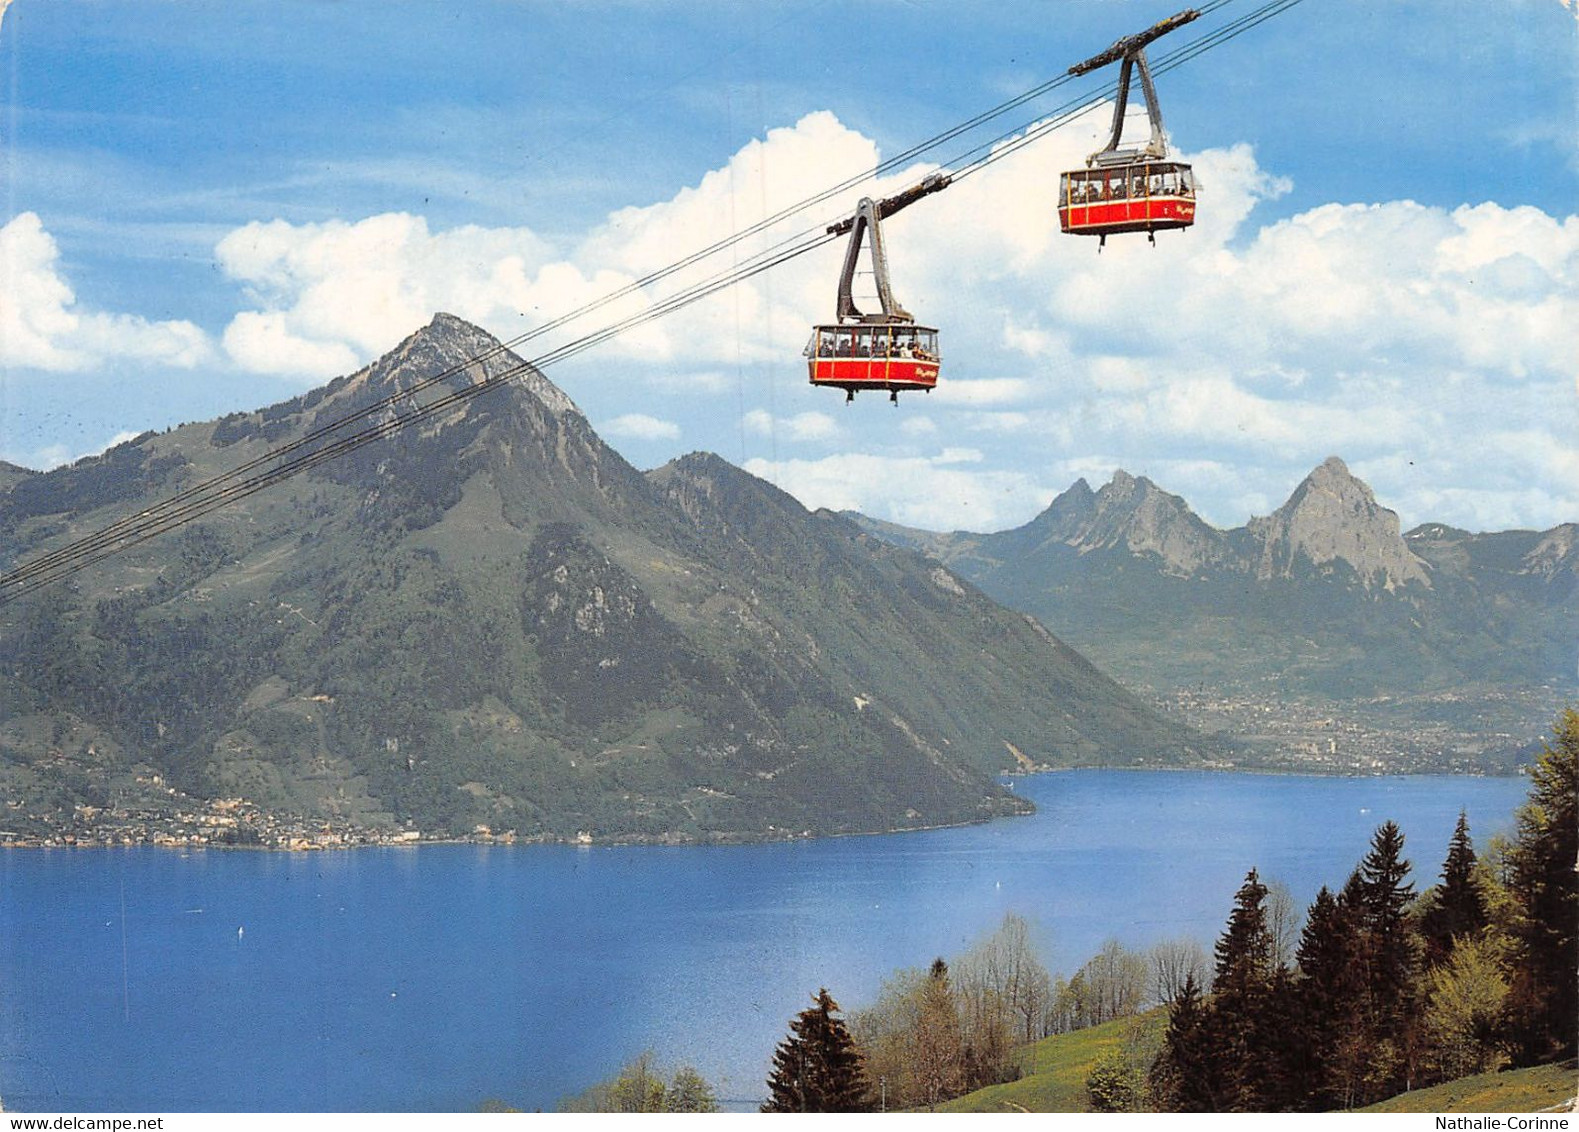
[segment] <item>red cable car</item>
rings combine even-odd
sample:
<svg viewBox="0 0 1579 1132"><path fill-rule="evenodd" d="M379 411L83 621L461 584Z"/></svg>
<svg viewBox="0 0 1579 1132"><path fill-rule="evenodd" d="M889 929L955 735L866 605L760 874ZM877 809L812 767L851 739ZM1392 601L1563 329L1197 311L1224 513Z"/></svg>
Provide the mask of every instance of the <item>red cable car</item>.
<svg viewBox="0 0 1579 1132"><path fill-rule="evenodd" d="M935 173L910 190L879 202L863 197L854 217L828 228L832 234L852 233L838 287L837 323L816 325L804 352L807 358L810 384L845 389L847 403L861 390L885 390L896 405L899 392L917 390L930 391L937 383L940 366L936 329L919 325L893 298L879 219L948 184L949 176ZM852 299L853 280L863 239L867 233L881 313L861 313Z"/></svg>
<svg viewBox="0 0 1579 1132"><path fill-rule="evenodd" d="M1191 8L1141 33L1121 40L1104 52L1070 69L1070 74L1082 74L1115 61L1122 61L1111 134L1107 146L1087 159L1087 168L1061 174L1058 206L1061 230L1066 233L1099 236L1099 249L1109 235L1144 231L1154 244L1155 231L1187 228L1195 222L1196 188L1190 165L1168 159L1160 107L1144 50L1147 43L1200 15ZM1151 126L1151 138L1142 149L1119 150L1133 70L1138 68Z"/></svg>

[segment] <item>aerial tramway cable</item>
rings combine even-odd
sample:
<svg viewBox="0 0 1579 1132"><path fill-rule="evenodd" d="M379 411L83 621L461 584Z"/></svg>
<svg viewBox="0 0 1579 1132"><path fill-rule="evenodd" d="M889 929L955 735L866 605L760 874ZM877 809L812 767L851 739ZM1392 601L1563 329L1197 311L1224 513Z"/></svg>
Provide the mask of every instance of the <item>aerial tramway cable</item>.
<svg viewBox="0 0 1579 1132"><path fill-rule="evenodd" d="M625 298L946 143L1072 80L1066 72L888 159L867 172L851 177L576 309L421 380L408 387L245 462L0 575L0 606L194 521L210 513L419 422L431 419L503 384L579 354L644 323L659 319L837 239L836 226L818 225L791 236L644 309L556 347L543 354L420 405L412 398L464 371ZM1063 126L1113 93L1117 84L1107 84L1095 92L1064 104L1052 113L963 151L954 161L967 161L950 178L957 183ZM1154 69L1159 74L1187 62L1302 2L1298 0L1270 0L1258 8L1160 58ZM330 441L334 434L381 414L388 414L369 426ZM1216 0L1201 7L1203 14L1221 8L1232 0Z"/></svg>

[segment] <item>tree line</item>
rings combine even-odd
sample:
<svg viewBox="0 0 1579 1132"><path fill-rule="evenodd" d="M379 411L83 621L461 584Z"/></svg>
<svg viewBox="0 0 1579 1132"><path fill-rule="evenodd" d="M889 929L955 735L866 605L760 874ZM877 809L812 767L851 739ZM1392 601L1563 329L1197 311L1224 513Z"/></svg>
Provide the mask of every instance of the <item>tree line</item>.
<svg viewBox="0 0 1579 1132"><path fill-rule="evenodd" d="M1569 710L1556 725L1556 746L1548 745L1532 770L1529 798L1518 814L1515 837L1478 858L1462 813L1435 888L1416 897L1401 831L1390 821L1376 830L1369 851L1338 892L1323 887L1310 907L1292 967L1275 959L1266 920L1265 889L1253 868L1239 890L1226 928L1216 945L1213 993L1189 985L1171 1005L1167 1037L1150 1079L1159 1107L1182 1111L1320 1111L1358 1107L1410 1089L1481 1072L1572 1058L1579 1046L1579 821L1576 767L1579 763L1579 712Z"/></svg>
<svg viewBox="0 0 1579 1132"><path fill-rule="evenodd" d="M1489 1070L1573 1058L1579 1045L1579 773L1579 711L1568 710L1530 774L1531 786L1511 840L1496 839L1478 856L1462 812L1436 885L1417 896L1401 830L1390 820L1377 829L1362 861L1338 891L1323 887L1301 921L1286 890L1249 871L1209 962L1197 943L1173 940L1141 955L1111 941L1071 979L1053 979L1036 959L1027 922L1016 916L952 964L939 957L929 968L901 971L885 982L875 1004L846 1021L825 987L791 1023L789 1036L776 1048L763 1112L850 1111L931 1107L953 1096L1019 1076L1022 1048L1043 1036L1128 1016L1160 1002L1168 1005L1167 1034L1142 1073L1112 1058L1098 1064L1086 1084L1093 1107L1204 1111L1321 1111L1361 1106L1406 1090Z"/></svg>

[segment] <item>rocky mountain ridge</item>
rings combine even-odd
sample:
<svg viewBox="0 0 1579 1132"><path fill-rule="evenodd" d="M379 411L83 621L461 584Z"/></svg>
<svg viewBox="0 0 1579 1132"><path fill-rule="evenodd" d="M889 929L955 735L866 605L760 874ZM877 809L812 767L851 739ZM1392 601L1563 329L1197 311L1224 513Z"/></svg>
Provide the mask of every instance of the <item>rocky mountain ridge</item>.
<svg viewBox="0 0 1579 1132"><path fill-rule="evenodd" d="M990 534L924 532L856 518L876 535L930 554L1009 606L1030 612L1120 678L1159 694L1195 686L1342 699L1410 696L1476 689L1467 698L1532 687L1572 687L1579 649L1579 524L1564 524L1550 530L1473 534L1430 522L1401 534L1399 519L1335 456L1311 471L1277 510L1232 530L1217 530L1197 517L1184 500L1122 470L1095 492L1081 479L1020 528Z"/></svg>

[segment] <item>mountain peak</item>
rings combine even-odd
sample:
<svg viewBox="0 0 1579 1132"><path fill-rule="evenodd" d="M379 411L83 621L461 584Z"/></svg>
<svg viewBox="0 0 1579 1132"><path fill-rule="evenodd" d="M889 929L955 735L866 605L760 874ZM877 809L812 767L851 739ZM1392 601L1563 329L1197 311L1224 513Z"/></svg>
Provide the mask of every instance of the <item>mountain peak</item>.
<svg viewBox="0 0 1579 1132"><path fill-rule="evenodd" d="M406 337L396 348L350 379L386 396L412 388L416 384L447 371L454 371L443 383L457 389L511 373L511 383L530 391L555 417L569 414L582 415L572 400L532 365L518 356L494 336L462 318L446 312L437 312L428 324Z"/></svg>
<svg viewBox="0 0 1579 1132"><path fill-rule="evenodd" d="M1340 458L1328 457L1298 485L1286 503L1269 517L1252 520L1248 529L1261 542L1262 552L1256 575L1261 578L1290 577L1301 562L1323 569L1339 561L1349 566L1363 579L1366 587L1379 586L1390 591L1411 581L1429 587L1431 583L1424 565L1403 540L1398 514L1378 504L1369 486L1352 474Z"/></svg>
<svg viewBox="0 0 1579 1132"><path fill-rule="evenodd" d="M1145 477L1136 477L1119 468L1099 491L1094 492L1082 477L1058 497L1022 531L1035 534L1034 544L1020 535L1015 541L1035 546L1057 543L1074 548L1080 553L1118 548L1135 555L1152 554L1162 558L1166 573L1189 576L1205 563L1218 560L1225 552L1220 534L1199 519L1182 499L1163 491Z"/></svg>

